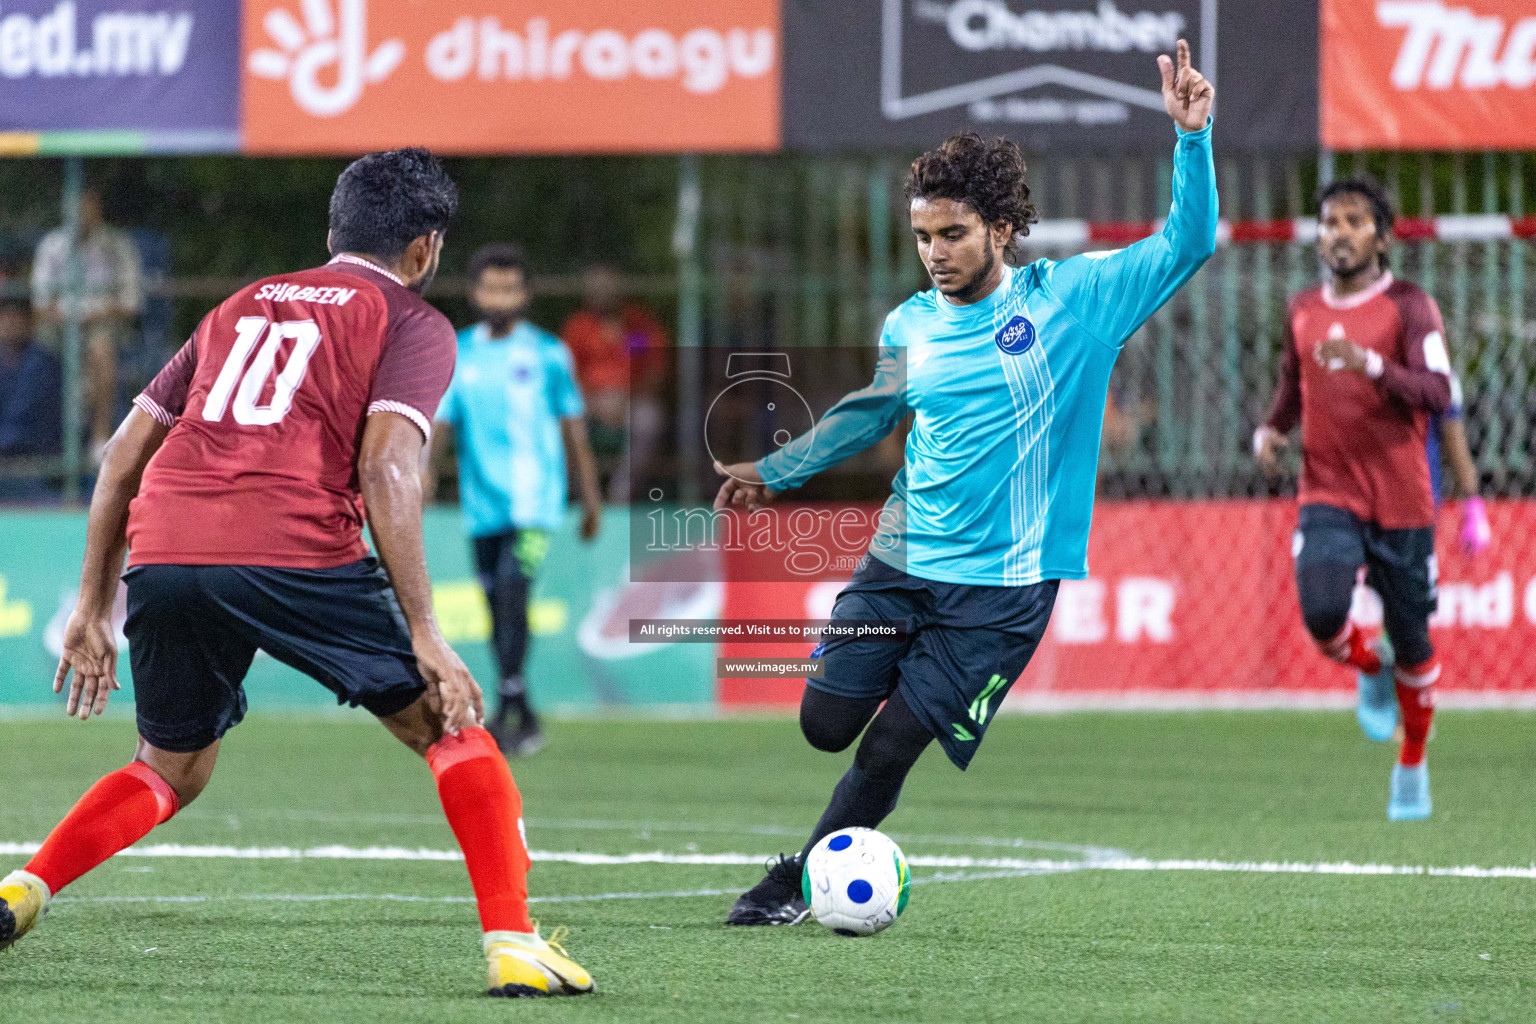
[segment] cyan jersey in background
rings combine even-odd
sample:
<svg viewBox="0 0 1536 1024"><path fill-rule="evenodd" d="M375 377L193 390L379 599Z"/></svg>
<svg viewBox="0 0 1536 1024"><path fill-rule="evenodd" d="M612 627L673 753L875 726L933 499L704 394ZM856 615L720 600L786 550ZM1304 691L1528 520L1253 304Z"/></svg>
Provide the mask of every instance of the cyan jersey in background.
<svg viewBox="0 0 1536 1024"><path fill-rule="evenodd" d="M460 469L460 501L468 533L476 537L518 529L558 529L567 502L567 477L560 420L584 415L584 406L569 350L556 336L526 322L518 322L507 337L492 340L484 323L459 331L455 374L434 418L453 425Z"/></svg>
<svg viewBox="0 0 1536 1024"><path fill-rule="evenodd" d="M1159 234L1125 248L1005 269L1002 285L978 303L957 307L933 289L914 296L886 317L873 383L843 398L808 432L755 464L764 480L776 491L795 486L887 435L909 410L915 413L902 471L897 475L869 553L921 579L967 584L1025 586L1049 579L1083 579L1109 373L1124 342L1194 274L1215 249L1218 209L1209 126L1196 133L1179 132L1174 159L1171 214Z"/></svg>

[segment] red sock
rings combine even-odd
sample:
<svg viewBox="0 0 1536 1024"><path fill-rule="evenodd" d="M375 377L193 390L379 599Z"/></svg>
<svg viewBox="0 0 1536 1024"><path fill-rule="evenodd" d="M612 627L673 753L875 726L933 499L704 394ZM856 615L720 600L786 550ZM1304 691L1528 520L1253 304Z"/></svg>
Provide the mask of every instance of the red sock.
<svg viewBox="0 0 1536 1024"><path fill-rule="evenodd" d="M464 856L476 897L483 931L533 932L528 913L526 876L530 863L523 832L521 799L508 765L490 734L481 728L466 728L457 736L446 735L428 750L426 758L436 780L441 803Z"/></svg>
<svg viewBox="0 0 1536 1024"><path fill-rule="evenodd" d="M1435 695L1434 685L1442 672L1437 657L1433 657L1416 666L1399 667L1396 671L1396 690L1405 737L1400 754L1400 764L1410 767L1420 764L1423 760L1434 709Z"/></svg>
<svg viewBox="0 0 1536 1024"><path fill-rule="evenodd" d="M134 762L99 779L56 826L24 869L44 880L53 894L123 849L129 847L177 812L180 803L173 789L145 763Z"/></svg>
<svg viewBox="0 0 1536 1024"><path fill-rule="evenodd" d="M1374 675L1382 669L1379 655L1369 645L1369 639L1362 630L1357 627L1353 621L1347 621L1340 633L1331 640L1319 644L1324 654L1336 662L1354 667L1368 675Z"/></svg>

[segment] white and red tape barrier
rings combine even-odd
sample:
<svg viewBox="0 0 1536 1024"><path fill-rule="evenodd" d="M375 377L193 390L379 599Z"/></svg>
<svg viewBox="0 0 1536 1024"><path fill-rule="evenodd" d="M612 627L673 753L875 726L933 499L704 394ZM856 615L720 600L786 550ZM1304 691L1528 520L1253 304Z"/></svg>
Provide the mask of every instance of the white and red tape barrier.
<svg viewBox="0 0 1536 1024"><path fill-rule="evenodd" d="M1395 234L1397 240L1406 242L1425 241L1478 242L1536 238L1536 216L1514 218L1504 215L1449 215L1430 218L1401 218L1396 221ZM1125 245L1150 236L1161 230L1163 221L1098 222L1079 219L1042 220L1032 226L1024 244L1035 247L1080 247L1094 245ZM1318 224L1314 218L1274 220L1219 221L1217 245L1275 243L1313 243L1317 238Z"/></svg>

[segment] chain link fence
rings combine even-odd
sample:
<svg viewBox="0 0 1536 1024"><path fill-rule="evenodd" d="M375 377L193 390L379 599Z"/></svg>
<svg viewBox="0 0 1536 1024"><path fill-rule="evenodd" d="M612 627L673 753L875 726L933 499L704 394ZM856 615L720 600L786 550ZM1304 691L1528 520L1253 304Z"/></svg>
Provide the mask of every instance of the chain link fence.
<svg viewBox="0 0 1536 1024"><path fill-rule="evenodd" d="M700 284L698 343L714 348L871 345L888 310L928 283L909 235L901 184L910 153L841 158L713 157L702 161L702 200L692 272ZM1299 242L1226 244L1193 280L1128 343L1112 380L1101 467L1105 497L1230 497L1279 493L1252 466L1248 438L1265 412L1275 381L1287 296L1316 282L1319 270L1311 247ZM1530 404L1536 324L1529 242L1507 238L1469 241L1413 241L1393 246L1394 270L1435 295L1445 316L1453 362L1463 382L1469 440L1487 495L1530 496L1536 489ZM1351 154L1324 166L1325 176L1369 171L1385 181L1406 216L1478 212L1519 218L1536 205L1536 154ZM1170 159L1044 157L1030 160L1031 189L1044 217L1148 222L1167 209ZM1320 165L1315 159L1220 157L1218 173L1225 219L1311 218ZM151 277L146 290L162 307L123 376L120 407L174 349L183 328L247 278L180 274ZM683 316L688 268L681 274L652 270L625 276L626 288L669 320ZM534 274L535 318L553 329L577 303L578 276ZM648 222L625 236L636 253L616 254L620 266L660 268L669 225ZM448 274L431 296L460 323L466 318L465 281ZM44 470L56 480L58 461L0 459L0 476ZM24 296L24 246L14 248L3 291ZM1085 246L1032 249L1033 256L1065 257ZM459 240L483 234L467 208ZM582 187L585 162L570 161L571 188ZM178 246L173 230L155 237L157 246Z"/></svg>
<svg viewBox="0 0 1536 1024"><path fill-rule="evenodd" d="M706 163L700 246L705 310L702 342L712 347L867 345L877 338L885 312L928 283L908 233L901 190L904 158L854 160L722 159ZM1319 281L1319 268L1312 245L1300 242L1249 242L1224 245L1197 276L1127 344L1113 377L1100 467L1105 497L1239 497L1281 493L1252 464L1249 439L1266 412L1276 380L1288 296ZM1395 273L1434 294L1445 318L1453 362L1464 387L1468 435L1485 493L1512 497L1536 493L1531 453L1536 414L1528 407L1536 333L1536 300L1529 270L1531 244L1522 238L1475 241L1424 240L1394 244L1391 255ZM1371 173L1385 181L1403 213L1417 217L1472 212L1524 217L1532 160L1526 153L1483 157L1406 155L1340 158L1334 174ZM1170 160L1043 159L1031 163L1032 191L1044 217L1123 222L1150 221L1169 207ZM1315 217L1316 163L1225 158L1217 167L1225 220ZM1062 258L1100 245L1043 245L1030 249L1030 258Z"/></svg>

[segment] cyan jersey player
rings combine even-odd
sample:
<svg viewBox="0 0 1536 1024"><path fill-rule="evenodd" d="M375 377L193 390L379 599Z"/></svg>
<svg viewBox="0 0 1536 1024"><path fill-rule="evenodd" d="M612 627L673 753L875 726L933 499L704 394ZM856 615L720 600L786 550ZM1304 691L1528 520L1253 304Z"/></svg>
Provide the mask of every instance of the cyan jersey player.
<svg viewBox="0 0 1536 1024"><path fill-rule="evenodd" d="M908 770L934 738L958 767L966 769L994 714L1043 637L1061 579L1083 579L1109 373L1125 341L1195 273L1215 249L1218 204L1210 139L1213 86L1190 66L1188 43L1179 41L1176 61L1158 57L1165 107L1177 124L1172 211L1159 234L1122 250L1019 265L1019 240L1036 218L1016 144L959 135L915 160L906 183L914 239L935 287L908 300L886 319L873 383L845 397L809 432L760 461L717 467L726 477L714 505L754 508L882 438L910 412L915 415L904 460L870 549L833 607L832 620L905 619L911 632L904 643L834 640L819 646L825 678L808 681L799 713L804 736L817 749L840 752L865 733L851 765L800 855L779 858L763 881L736 901L727 923L743 925L794 924L807 915L800 879L805 856L822 837L843 827L877 827L893 810Z"/></svg>
<svg viewBox="0 0 1536 1024"><path fill-rule="evenodd" d="M569 350L559 338L526 320L529 298L524 257L518 247L503 243L483 246L470 259L471 301L480 320L457 333L457 361L452 381L437 410L432 452L423 489L431 497L451 439L458 455L460 502L478 576L491 610L493 648L498 668L498 707L486 726L504 752L527 757L543 745L541 726L528 698L524 669L528 645L528 610L531 587L548 548L550 534L562 525L567 505L567 453L575 465L583 509L581 537L589 542L600 530L601 510L595 470L584 419L585 409Z"/></svg>

